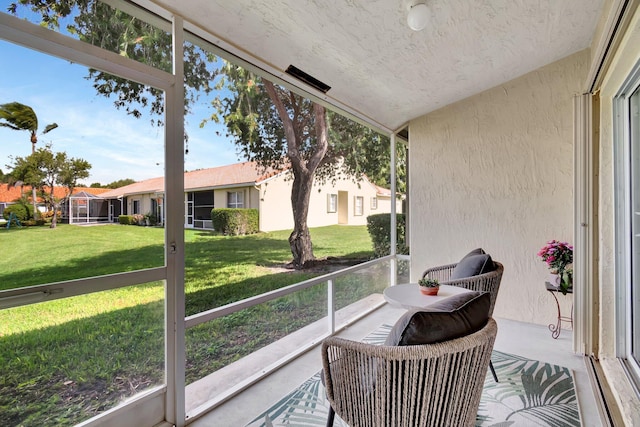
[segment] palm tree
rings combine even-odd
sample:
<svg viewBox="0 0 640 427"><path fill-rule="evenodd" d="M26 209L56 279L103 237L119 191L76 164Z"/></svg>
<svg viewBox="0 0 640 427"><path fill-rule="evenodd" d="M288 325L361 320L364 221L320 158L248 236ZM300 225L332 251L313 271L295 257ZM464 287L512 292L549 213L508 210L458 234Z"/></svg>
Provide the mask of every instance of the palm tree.
<svg viewBox="0 0 640 427"><path fill-rule="evenodd" d="M34 154L36 149L38 124L38 120L37 116L32 108L26 105L16 102L9 103L0 105L0 127L7 127L14 130L25 130L30 132L30 139L32 146L32 154ZM36 189L32 186L32 199L34 211L34 219L37 215L36 202ZM55 122L46 126L42 134L45 134L59 126Z"/></svg>

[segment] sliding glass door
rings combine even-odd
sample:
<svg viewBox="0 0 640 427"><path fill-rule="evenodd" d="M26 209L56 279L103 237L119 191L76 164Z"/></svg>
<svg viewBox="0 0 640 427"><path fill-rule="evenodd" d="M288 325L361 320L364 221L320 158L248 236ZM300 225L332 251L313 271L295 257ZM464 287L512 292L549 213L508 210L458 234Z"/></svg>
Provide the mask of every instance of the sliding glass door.
<svg viewBox="0 0 640 427"><path fill-rule="evenodd" d="M631 337L631 355L636 365L640 366L640 89L637 88L629 99L629 140L631 160L630 165L630 216L630 275L631 317L630 321Z"/></svg>

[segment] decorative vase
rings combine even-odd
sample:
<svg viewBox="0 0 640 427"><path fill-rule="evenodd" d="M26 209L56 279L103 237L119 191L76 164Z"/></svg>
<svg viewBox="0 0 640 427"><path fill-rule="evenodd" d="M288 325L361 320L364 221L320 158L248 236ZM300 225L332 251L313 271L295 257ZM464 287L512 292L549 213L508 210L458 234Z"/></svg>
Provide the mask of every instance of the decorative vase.
<svg viewBox="0 0 640 427"><path fill-rule="evenodd" d="M573 271L571 270L563 270L565 271L561 271L559 275L560 281L559 285L558 285L561 292L566 295L567 291L573 288Z"/></svg>
<svg viewBox="0 0 640 427"><path fill-rule="evenodd" d="M569 289L572 289L573 285L573 272L571 269L561 270L555 270L555 269L550 272L549 282L553 285L558 288L561 293L566 294Z"/></svg>
<svg viewBox="0 0 640 427"><path fill-rule="evenodd" d="M429 295L433 296L438 294L439 288L439 286L434 287L430 287L420 286L420 292L424 295Z"/></svg>

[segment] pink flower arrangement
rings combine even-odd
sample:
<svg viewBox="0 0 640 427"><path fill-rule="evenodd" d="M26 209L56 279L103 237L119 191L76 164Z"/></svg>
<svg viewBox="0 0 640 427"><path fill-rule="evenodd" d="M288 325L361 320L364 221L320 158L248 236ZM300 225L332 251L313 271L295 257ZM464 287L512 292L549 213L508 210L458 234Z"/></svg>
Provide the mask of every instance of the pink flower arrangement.
<svg viewBox="0 0 640 427"><path fill-rule="evenodd" d="M540 250L537 255L542 258L543 261L546 262L550 269L555 270L560 273L569 270L567 267L573 264L573 246L565 242L561 242L557 240L551 240L542 248Z"/></svg>

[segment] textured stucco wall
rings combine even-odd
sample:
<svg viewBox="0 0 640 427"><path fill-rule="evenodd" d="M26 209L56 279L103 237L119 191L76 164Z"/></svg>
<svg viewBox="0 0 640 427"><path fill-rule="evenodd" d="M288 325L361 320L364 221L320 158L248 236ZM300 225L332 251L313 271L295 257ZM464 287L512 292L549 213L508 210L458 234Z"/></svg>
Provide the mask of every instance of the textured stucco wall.
<svg viewBox="0 0 640 427"><path fill-rule="evenodd" d="M599 155L600 159L599 178L600 204L599 215L600 239L599 243L600 273L600 359L608 381L627 425L640 425L640 403L637 396L619 362L615 357L616 320L615 264L615 238L614 217L616 210L613 191L615 170L613 160L614 141L613 143L612 102L614 97L634 66L640 62L640 9L637 11L606 75L601 88L600 140Z"/></svg>
<svg viewBox="0 0 640 427"><path fill-rule="evenodd" d="M425 267L457 261L472 248L481 247L506 266L494 315L532 323L548 324L556 315L553 299L544 289L544 282L548 275L546 265L535 256L547 240L555 238L573 242L573 96L582 92L589 63L589 52L585 50L492 89L419 118L410 123L410 220L412 280L416 280ZM564 310L569 311L570 297L566 297Z"/></svg>

